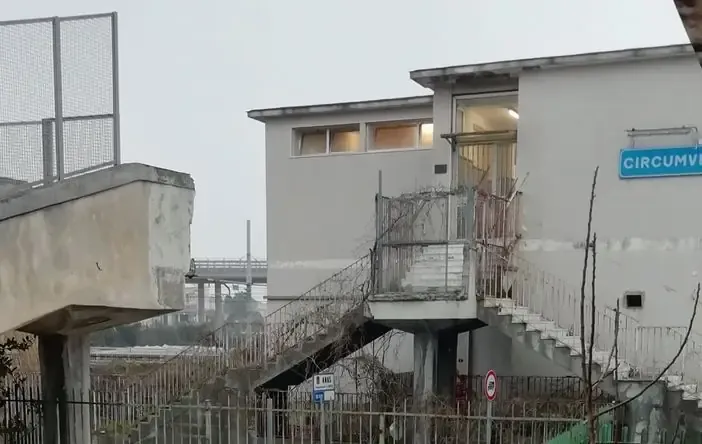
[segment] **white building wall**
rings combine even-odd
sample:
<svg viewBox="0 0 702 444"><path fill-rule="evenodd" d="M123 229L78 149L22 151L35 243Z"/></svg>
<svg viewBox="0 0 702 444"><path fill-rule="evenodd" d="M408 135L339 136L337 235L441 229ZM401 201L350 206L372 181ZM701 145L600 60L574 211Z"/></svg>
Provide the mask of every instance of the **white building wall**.
<svg viewBox="0 0 702 444"><path fill-rule="evenodd" d="M702 270L702 208L697 204L702 177L691 177L621 180L618 176L619 150L628 146L627 129L673 127L688 125L702 126L702 73L696 60L691 57L527 73L520 79L519 102L520 113L517 168L520 176L529 175L522 200L524 236L522 250L527 259L575 286L579 285L583 258L582 244L586 231L588 202L594 167L600 166L593 226L598 236L598 299L612 307L627 289L646 291L643 309L623 310L646 325L687 325L692 307L691 293L700 278L697 273ZM671 144L681 143L679 136L668 138Z"/></svg>

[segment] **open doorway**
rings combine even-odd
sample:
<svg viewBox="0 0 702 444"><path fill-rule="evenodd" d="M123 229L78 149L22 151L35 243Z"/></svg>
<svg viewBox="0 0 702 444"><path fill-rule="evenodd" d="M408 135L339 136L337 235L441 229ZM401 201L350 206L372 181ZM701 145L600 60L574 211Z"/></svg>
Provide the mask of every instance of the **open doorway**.
<svg viewBox="0 0 702 444"><path fill-rule="evenodd" d="M458 143L454 154L455 168L454 172L457 185L473 186L485 192L505 197L509 196L515 187L516 173L516 132L519 118L517 98L515 94L483 97L470 96L456 97L455 102L455 113L454 132L462 134L457 139Z"/></svg>

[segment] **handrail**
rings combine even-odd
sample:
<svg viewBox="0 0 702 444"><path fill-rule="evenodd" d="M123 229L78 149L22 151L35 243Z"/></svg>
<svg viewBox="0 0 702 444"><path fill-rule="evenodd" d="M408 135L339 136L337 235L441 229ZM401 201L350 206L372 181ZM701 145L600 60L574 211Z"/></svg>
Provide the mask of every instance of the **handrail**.
<svg viewBox="0 0 702 444"><path fill-rule="evenodd" d="M206 258L202 259L194 259L195 269L238 269L247 267L247 261L239 259L211 258ZM255 269L263 268L267 268L268 264L266 260L251 260L251 267Z"/></svg>
<svg viewBox="0 0 702 444"><path fill-rule="evenodd" d="M249 332L244 335L232 335L231 324L226 324L204 336L195 344L184 349L148 373L140 375L126 384L126 396L143 398L136 404L151 405L155 408L171 403L230 368L260 368L266 366L273 359L323 330L339 323L345 315L361 304L369 291L371 255L367 254L288 303L266 316L261 331ZM131 420L138 421L150 413L142 408L131 412ZM222 343L232 344L223 348ZM216 352L211 352L214 345Z"/></svg>

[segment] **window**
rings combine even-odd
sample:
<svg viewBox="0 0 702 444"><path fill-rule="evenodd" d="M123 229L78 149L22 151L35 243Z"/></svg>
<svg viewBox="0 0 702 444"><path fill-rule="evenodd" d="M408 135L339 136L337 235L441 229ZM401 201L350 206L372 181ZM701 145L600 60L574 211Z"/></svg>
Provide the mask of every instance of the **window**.
<svg viewBox="0 0 702 444"><path fill-rule="evenodd" d="M297 130L298 138L298 144L295 155L300 156L306 156L333 153L359 152L361 149L359 124L354 126L349 126L330 128L323 128L305 129Z"/></svg>
<svg viewBox="0 0 702 444"><path fill-rule="evenodd" d="M425 123L415 122L409 123L399 123L377 124L369 125L369 140L370 138L369 150L403 149L422 148L431 148L433 141L433 123Z"/></svg>

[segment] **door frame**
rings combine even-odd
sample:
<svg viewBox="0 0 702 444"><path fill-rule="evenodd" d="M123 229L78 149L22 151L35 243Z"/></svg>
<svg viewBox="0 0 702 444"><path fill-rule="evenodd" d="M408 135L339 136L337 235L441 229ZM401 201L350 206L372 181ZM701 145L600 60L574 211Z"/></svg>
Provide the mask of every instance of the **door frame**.
<svg viewBox="0 0 702 444"><path fill-rule="evenodd" d="M458 109L457 107L458 101L468 101L483 102L489 106L491 99L497 102L501 99L513 97L518 105L519 89L506 90L489 92L452 94L451 98L450 127L453 134L458 133L457 126ZM449 200L450 216L448 221L449 227L449 232L452 238L457 240L458 210L459 196L454 195L450 195ZM450 189L456 187L458 180L458 149L452 146L452 151L449 157L449 169L451 176L450 181ZM493 168L491 174L495 174L495 169ZM495 186L495 180L492 185Z"/></svg>

